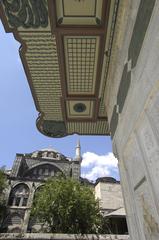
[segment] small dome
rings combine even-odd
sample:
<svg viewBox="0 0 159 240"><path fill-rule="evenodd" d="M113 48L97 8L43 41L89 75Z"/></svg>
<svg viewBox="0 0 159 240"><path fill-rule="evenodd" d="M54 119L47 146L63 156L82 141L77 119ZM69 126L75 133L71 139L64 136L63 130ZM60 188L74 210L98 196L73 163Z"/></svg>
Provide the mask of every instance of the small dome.
<svg viewBox="0 0 159 240"><path fill-rule="evenodd" d="M52 148L46 148L39 150L42 152L47 152L45 151L49 152L53 152L58 153L58 151Z"/></svg>
<svg viewBox="0 0 159 240"><path fill-rule="evenodd" d="M50 147L51 148L45 148L35 151L32 153L32 157L38 158L38 157L42 158L53 159L61 160L64 159L69 161L69 159L62 154L60 153L56 150Z"/></svg>

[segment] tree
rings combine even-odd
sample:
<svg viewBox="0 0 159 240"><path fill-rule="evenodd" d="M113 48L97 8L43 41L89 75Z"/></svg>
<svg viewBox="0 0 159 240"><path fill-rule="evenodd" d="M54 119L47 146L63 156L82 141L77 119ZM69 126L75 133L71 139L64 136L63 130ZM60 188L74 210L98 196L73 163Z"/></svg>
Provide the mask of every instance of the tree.
<svg viewBox="0 0 159 240"><path fill-rule="evenodd" d="M79 233L83 234L92 233L97 233L100 225L101 218L98 201L94 198L93 190L89 187L81 184L77 181L70 178L66 179L59 177L61 178L55 178L49 179L46 183L36 194L34 199L32 211L32 215L42 222L47 223L50 232L65 233Z"/></svg>
<svg viewBox="0 0 159 240"><path fill-rule="evenodd" d="M4 171L4 170L2 167L0 170L0 233L2 229L2 225L4 217L6 213L6 209L5 196L4 192L6 187L7 187L7 183L6 178Z"/></svg>

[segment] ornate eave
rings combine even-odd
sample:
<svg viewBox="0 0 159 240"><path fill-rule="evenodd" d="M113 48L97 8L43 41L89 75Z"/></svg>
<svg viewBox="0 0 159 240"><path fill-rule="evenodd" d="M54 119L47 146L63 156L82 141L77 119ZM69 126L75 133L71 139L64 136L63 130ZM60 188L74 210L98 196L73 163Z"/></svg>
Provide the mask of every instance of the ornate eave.
<svg viewBox="0 0 159 240"><path fill-rule="evenodd" d="M20 0L16 1L12 0L3 0L0 4L0 13L6 32L13 32L15 39L21 43L20 54L25 71L39 116L37 119L37 128L44 134L51 137L61 137L75 133L81 134L108 135L109 131L106 108L104 104L104 96L112 42L116 16L118 0L47 0L26 1Z"/></svg>

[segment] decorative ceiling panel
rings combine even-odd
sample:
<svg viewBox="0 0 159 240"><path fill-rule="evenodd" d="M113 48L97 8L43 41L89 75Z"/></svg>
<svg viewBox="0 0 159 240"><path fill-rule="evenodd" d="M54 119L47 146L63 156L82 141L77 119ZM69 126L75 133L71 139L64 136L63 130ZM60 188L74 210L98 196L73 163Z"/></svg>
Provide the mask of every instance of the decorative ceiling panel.
<svg viewBox="0 0 159 240"><path fill-rule="evenodd" d="M107 119L106 107L104 103L104 94L106 85L113 34L118 0L78 0L18 0L14 1L10 0L0 1L0 16L4 25L6 32L13 32L15 39L22 43L19 51L35 104L36 108L39 113L36 123L38 130L45 135L51 137L62 137L73 133L84 134L105 135L109 134L109 127Z"/></svg>
<svg viewBox="0 0 159 240"><path fill-rule="evenodd" d="M81 101L75 100L67 100L66 105L67 105L66 110L67 108L67 118L70 119L79 119L77 120L82 119L86 119L91 118L89 119L93 118L93 111L94 105L94 101L87 100L83 101L79 100Z"/></svg>
<svg viewBox="0 0 159 240"><path fill-rule="evenodd" d="M57 22L59 25L99 25L101 24L102 14L102 8L103 0L56 0L56 4Z"/></svg>
<svg viewBox="0 0 159 240"><path fill-rule="evenodd" d="M21 32L20 36L27 45L27 49L25 55L25 60L27 63L29 69L26 69L28 75L30 75L35 94L39 108L40 112L45 112L45 119L48 120L52 119L59 120L63 119L62 115L61 104L60 99L62 95L61 89L60 78L59 66L57 53L56 42L55 36L52 36L51 33L40 33L36 32L31 34L26 32Z"/></svg>
<svg viewBox="0 0 159 240"><path fill-rule="evenodd" d="M67 86L68 94L94 94L95 90L95 86L97 70L98 55L99 43L99 37L97 36L65 36L64 39L65 54L66 70Z"/></svg>
<svg viewBox="0 0 159 240"><path fill-rule="evenodd" d="M93 122L85 121L77 123L78 122L68 122L67 125L67 132L70 134L77 133L89 135L106 135L109 131L109 127L105 120L99 120L95 122Z"/></svg>
<svg viewBox="0 0 159 240"><path fill-rule="evenodd" d="M62 0L63 8L63 12L65 17L71 17L75 16L80 17L93 17L96 13L97 1L95 0L85 0L81 1L77 0Z"/></svg>

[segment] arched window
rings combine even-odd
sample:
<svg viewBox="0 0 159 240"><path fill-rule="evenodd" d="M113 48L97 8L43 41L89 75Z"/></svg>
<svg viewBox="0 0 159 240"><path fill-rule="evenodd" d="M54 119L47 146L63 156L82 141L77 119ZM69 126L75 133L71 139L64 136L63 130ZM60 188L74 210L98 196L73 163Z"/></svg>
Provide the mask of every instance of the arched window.
<svg viewBox="0 0 159 240"><path fill-rule="evenodd" d="M32 233L37 233L41 230L43 223L41 223L37 216L33 216L31 215L29 219L28 227L27 232ZM36 189L34 193L34 196L33 201L35 200L36 196L36 195L44 186L44 184L40 184L42 185L39 185Z"/></svg>
<svg viewBox="0 0 159 240"><path fill-rule="evenodd" d="M49 152L48 155L49 158L55 158L56 156L57 155L53 152Z"/></svg>
<svg viewBox="0 0 159 240"><path fill-rule="evenodd" d="M26 177L36 179L47 179L47 178L55 176L59 174L59 173L63 174L62 170L57 166L47 163L46 164L42 164L34 166L33 168L29 170L25 173L24 174L23 176Z"/></svg>
<svg viewBox="0 0 159 240"><path fill-rule="evenodd" d="M18 184L18 185L14 187L11 191L9 199L9 203L7 203L11 206L16 206L20 207L23 206L27 206L28 199L29 195L29 189L27 185L23 184Z"/></svg>

